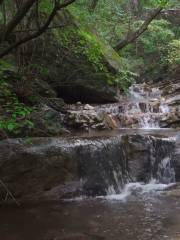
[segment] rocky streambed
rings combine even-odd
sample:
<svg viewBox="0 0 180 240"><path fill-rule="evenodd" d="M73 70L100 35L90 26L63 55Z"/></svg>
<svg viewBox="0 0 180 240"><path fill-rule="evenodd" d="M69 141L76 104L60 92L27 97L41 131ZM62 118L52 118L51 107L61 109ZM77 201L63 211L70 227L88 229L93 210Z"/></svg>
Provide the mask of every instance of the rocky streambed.
<svg viewBox="0 0 180 240"><path fill-rule="evenodd" d="M150 87L145 84L131 86L129 97L124 96L119 103L102 105L77 103L72 105L66 105L62 112L49 105L45 106L46 111L54 110L72 133L64 137L41 137L6 139L0 141L0 197L1 203L21 203L20 208L12 205L1 208L0 215L0 238L7 240L95 240L101 239L124 240L176 240L180 239L180 190L178 182L180 182L180 141L179 118L179 85L175 84L169 88L159 87Z"/></svg>
<svg viewBox="0 0 180 240"><path fill-rule="evenodd" d="M93 196L120 193L126 184L130 182L142 182L146 183L152 179L156 179L158 182L167 183L179 181L180 177L179 172L180 168L179 155L179 132L177 127L179 126L179 91L180 87L178 83L169 85L149 86L146 84L135 84L130 88L128 96L122 96L122 99L117 103L101 105L93 105L77 103L72 105L66 105L60 114L66 126L72 133L65 137L51 138L45 137L10 139L0 141L0 179L5 185L1 184L1 198L6 200L13 197L7 191L6 186L15 198L23 199L28 198L38 199L40 197L44 197L57 199L67 197L78 196L82 195ZM46 105L46 110L49 112L51 108L58 112L58 105L56 100L56 104Z"/></svg>
<svg viewBox="0 0 180 240"><path fill-rule="evenodd" d="M76 104L69 105L64 116L65 122L68 128L73 129L84 130L88 131L92 129L100 130L105 129L130 128L180 128L180 110L179 106L180 100L180 86L177 82L176 84L172 84L159 86L150 86L146 84L136 84L131 87L128 95L122 96L121 100L117 103L97 105L82 104L79 102Z"/></svg>

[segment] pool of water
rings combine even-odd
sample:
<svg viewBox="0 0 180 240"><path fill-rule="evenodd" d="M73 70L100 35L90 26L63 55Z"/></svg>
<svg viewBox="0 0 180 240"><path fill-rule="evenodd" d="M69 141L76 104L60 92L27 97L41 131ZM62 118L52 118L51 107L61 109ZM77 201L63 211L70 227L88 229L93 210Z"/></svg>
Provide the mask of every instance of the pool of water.
<svg viewBox="0 0 180 240"><path fill-rule="evenodd" d="M140 194L135 192L122 201L119 199L84 199L73 201L55 202L43 203L36 205L25 205L18 208L12 206L0 208L0 239L3 240L74 240L166 240L180 240L180 203L179 198L172 196L168 196L162 193L155 192Z"/></svg>

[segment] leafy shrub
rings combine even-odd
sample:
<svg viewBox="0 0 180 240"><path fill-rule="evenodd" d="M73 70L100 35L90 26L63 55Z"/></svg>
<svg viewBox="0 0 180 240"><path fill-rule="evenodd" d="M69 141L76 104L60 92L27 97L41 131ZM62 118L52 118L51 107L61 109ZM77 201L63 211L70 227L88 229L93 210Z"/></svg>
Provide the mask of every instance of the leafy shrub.
<svg viewBox="0 0 180 240"><path fill-rule="evenodd" d="M33 110L29 107L24 104L24 103L20 102L18 98L14 92L13 93L13 88L9 81L8 73L14 68L9 64L7 62L1 61L0 64L0 129L6 131L10 133L18 134L23 128L33 128L33 124L29 119L28 121L28 116Z"/></svg>
<svg viewBox="0 0 180 240"><path fill-rule="evenodd" d="M180 40L172 40L174 41L170 42L169 46L168 57L168 62L171 69L178 68L176 67L180 66Z"/></svg>
<svg viewBox="0 0 180 240"><path fill-rule="evenodd" d="M148 30L143 34L139 40L139 42L143 44L143 48L145 53L147 54L151 54L158 53L162 56L162 55L166 50L167 52L167 46L170 41L174 38L174 34L171 30L170 28L170 24L168 21L164 20L160 19L162 20L155 20L149 25ZM136 26L138 26L142 24L142 21L138 21L137 23L136 21Z"/></svg>

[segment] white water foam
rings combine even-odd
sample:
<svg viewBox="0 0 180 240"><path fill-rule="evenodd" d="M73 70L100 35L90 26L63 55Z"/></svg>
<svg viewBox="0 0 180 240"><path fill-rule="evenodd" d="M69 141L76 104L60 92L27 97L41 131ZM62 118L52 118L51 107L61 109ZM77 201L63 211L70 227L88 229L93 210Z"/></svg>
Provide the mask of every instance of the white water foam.
<svg viewBox="0 0 180 240"><path fill-rule="evenodd" d="M100 196L96 197L99 198L109 200L126 201L129 196L134 194L138 195L137 194L141 195L145 194L149 194L166 190L169 187L174 185L174 183L169 184L165 184L157 183L157 181L153 179L147 184L139 182L131 183L126 184L124 188L120 194L113 194L105 196Z"/></svg>
<svg viewBox="0 0 180 240"><path fill-rule="evenodd" d="M104 196L98 196L94 198L83 195L78 197L68 199L64 199L65 202L76 202L92 199L101 199L113 201L119 201L126 202L131 195L140 195L138 196L146 195L154 193L158 194L159 193L166 190L176 184L174 183L167 184L157 183L157 180L153 179L148 183L147 184L140 182L138 182L130 183L126 184L124 188L120 194L116 194L114 190L110 191L108 195Z"/></svg>

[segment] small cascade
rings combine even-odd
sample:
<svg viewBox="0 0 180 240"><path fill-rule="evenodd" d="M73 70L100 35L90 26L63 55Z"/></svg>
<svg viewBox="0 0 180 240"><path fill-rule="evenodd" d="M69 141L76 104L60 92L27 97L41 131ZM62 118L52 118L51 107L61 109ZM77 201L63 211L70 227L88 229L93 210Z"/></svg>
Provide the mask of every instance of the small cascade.
<svg viewBox="0 0 180 240"><path fill-rule="evenodd" d="M82 191L85 195L92 196L106 195L109 196L122 193L126 196L131 192L140 188L143 193L148 189L164 188L168 184L175 183L174 157L175 147L175 139L168 137L163 137L165 129L160 130L162 126L168 127L162 124L173 111L172 103L172 99L165 98L162 91L158 88L150 86L146 84L135 84L130 87L128 95L124 95L118 103L91 106L87 104L85 106L79 105L74 107L74 111L83 124L88 130L89 137L95 129L91 123L97 122L96 126L103 127L100 129L114 129L119 128L117 136L113 136L106 139L93 140L89 145L85 145L83 140L78 147L78 152L74 158L78 158L80 175L82 186ZM78 119L77 124L81 123ZM179 169L179 165L175 168Z"/></svg>
<svg viewBox="0 0 180 240"><path fill-rule="evenodd" d="M96 198L104 198L110 200L117 200L124 201L131 195L142 195L157 192L163 191L169 188L174 186L175 184L173 183L169 184L157 183L156 180L152 179L149 183L146 184L141 182L130 183L126 184L124 188L120 194L111 194L104 197L101 196Z"/></svg>
<svg viewBox="0 0 180 240"><path fill-rule="evenodd" d="M175 182L175 174L173 158L173 154L175 151L175 140L172 138L159 138L151 136L133 135L125 135L123 136L119 136L108 139L95 140L85 145L82 143L77 147L75 157L78 152L79 163L79 167L83 192L85 195L92 196L106 195L109 196L126 192L126 193L132 191L131 187L137 185L134 183L140 182L144 189L146 184L160 184L164 186Z"/></svg>
<svg viewBox="0 0 180 240"><path fill-rule="evenodd" d="M129 95L123 97L119 103L113 104L109 104L98 106L96 107L96 111L100 113L104 112L111 115L115 120L120 128L143 128L147 129L160 128L160 123L164 116L165 116L171 111L166 101L162 96L161 91L157 88L152 88L145 84L134 84L129 90Z"/></svg>
<svg viewBox="0 0 180 240"><path fill-rule="evenodd" d="M138 122L140 128L159 128L159 121L163 114L163 113L167 113L169 111L168 107L163 101L163 99L161 95L161 91L157 88L150 88L145 84L141 84L143 85L133 85L130 89L130 97L132 100L137 102L137 104L136 104L141 112Z"/></svg>
<svg viewBox="0 0 180 240"><path fill-rule="evenodd" d="M157 139L155 138L151 138L150 141L151 146L150 153L151 151L150 157L151 161L150 162L150 166L151 172L150 170L151 175L149 180L155 179L157 183L159 183L167 184L175 182L175 172L174 168L173 155L175 151L175 139L171 138L164 139L162 138Z"/></svg>
<svg viewBox="0 0 180 240"><path fill-rule="evenodd" d="M142 151L143 143L134 136L132 137L127 137L130 144L129 149L132 149L131 157L127 155L129 151L126 147L126 156L128 168L129 172L128 173L130 181L125 184L123 188L118 192L114 191L111 185L108 189L106 199L113 200L125 200L129 196L135 194L144 194L158 191L162 191L171 186L173 186L176 180L175 177L175 171L174 166L173 155L175 152L175 139L169 138L164 139L152 137L148 137L145 139L144 148L142 153L144 161L143 172L139 173L143 175L138 175L137 166L134 173L133 169L135 166L133 162L136 162L136 156L138 148L140 152ZM132 154L135 150L136 154Z"/></svg>

